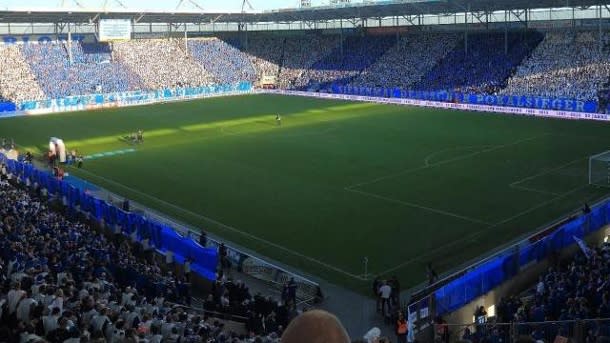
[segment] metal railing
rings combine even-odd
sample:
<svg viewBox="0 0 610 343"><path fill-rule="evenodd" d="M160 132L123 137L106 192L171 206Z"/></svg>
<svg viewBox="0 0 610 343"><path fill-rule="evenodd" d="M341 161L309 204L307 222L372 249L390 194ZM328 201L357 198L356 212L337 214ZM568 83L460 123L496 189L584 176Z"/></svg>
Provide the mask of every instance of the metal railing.
<svg viewBox="0 0 610 343"><path fill-rule="evenodd" d="M548 321L544 322L497 323L492 320L484 323L457 324L433 325L428 328L433 331L434 342L488 342L486 341L513 343L528 337L535 341L550 342L594 342L601 337L610 337L610 319L588 319L586 320Z"/></svg>

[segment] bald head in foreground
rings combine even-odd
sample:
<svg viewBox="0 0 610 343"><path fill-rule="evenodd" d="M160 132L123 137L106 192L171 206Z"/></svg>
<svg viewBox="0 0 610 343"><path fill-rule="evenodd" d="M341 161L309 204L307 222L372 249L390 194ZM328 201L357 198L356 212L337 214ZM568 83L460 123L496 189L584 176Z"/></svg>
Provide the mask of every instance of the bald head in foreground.
<svg viewBox="0 0 610 343"><path fill-rule="evenodd" d="M319 310L313 310L304 313L297 317L288 325L281 338L281 343L350 343L351 341L345 329L340 322L337 317L325 311Z"/></svg>

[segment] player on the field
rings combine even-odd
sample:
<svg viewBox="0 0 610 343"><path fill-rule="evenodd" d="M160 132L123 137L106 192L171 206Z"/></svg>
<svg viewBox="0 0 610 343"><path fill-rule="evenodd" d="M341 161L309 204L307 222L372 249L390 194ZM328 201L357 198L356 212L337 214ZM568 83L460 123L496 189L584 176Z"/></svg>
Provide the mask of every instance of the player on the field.
<svg viewBox="0 0 610 343"><path fill-rule="evenodd" d="M279 126L281 126L281 118L280 114L276 114L276 124Z"/></svg>
<svg viewBox="0 0 610 343"><path fill-rule="evenodd" d="M141 129L139 129L137 133L137 142L139 143L143 143L143 130Z"/></svg>

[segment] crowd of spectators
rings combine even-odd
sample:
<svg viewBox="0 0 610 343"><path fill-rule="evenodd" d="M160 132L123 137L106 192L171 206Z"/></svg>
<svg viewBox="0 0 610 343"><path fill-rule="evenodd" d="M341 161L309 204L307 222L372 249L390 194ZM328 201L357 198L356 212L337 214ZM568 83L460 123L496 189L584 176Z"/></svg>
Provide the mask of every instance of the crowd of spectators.
<svg viewBox="0 0 610 343"><path fill-rule="evenodd" d="M0 99L3 99L15 102L20 102L26 100L37 100L44 99L45 96L30 67L23 58L20 51L22 47L15 45L0 45Z"/></svg>
<svg viewBox="0 0 610 343"><path fill-rule="evenodd" d="M485 33L469 34L467 42L467 52L465 47L466 41L461 42L450 52L429 72L416 84L415 88L421 90L440 90L445 91L454 90L463 92L484 93L494 93L505 85L508 78L525 57L535 48L544 36L535 30L527 32L508 32L507 37L507 44L508 50L505 54L505 35L501 33Z"/></svg>
<svg viewBox="0 0 610 343"><path fill-rule="evenodd" d="M256 82L256 71L253 66L247 55L243 53L230 44L216 38L208 39L190 39L188 42L188 48L189 52L198 63L204 66L204 68L215 76L219 80L223 83L233 84L245 81Z"/></svg>
<svg viewBox="0 0 610 343"><path fill-rule="evenodd" d="M610 75L610 55L606 48L600 51L598 33L589 32L568 33L562 32L548 33L545 38L526 61L519 66L514 76L509 79L506 87L500 91L501 94L510 95L542 96L544 97L576 99L584 101L597 99L597 92L603 84L607 82Z"/></svg>
<svg viewBox="0 0 610 343"><path fill-rule="evenodd" d="M218 280L203 305L204 313L182 305L190 304L192 290L186 270L180 272L170 264L163 264L151 256L147 238L140 243L119 235L108 235L93 228L79 214L69 211L59 212L58 204L47 200L47 194L37 184L21 183L2 165L0 171L0 342L190 342L276 342L291 319L297 315L296 307L289 294L280 301L259 294L252 296L244 282L235 282L220 270ZM212 312L240 314L248 318L246 331L239 333L225 326L224 322L211 316Z"/></svg>
<svg viewBox="0 0 610 343"><path fill-rule="evenodd" d="M455 48L456 44L460 41L461 37L455 34L449 33L426 33L424 34L414 34L403 37L401 37L399 42L391 48L372 65L364 70L358 77L353 80L351 84L355 86L373 87L410 89L416 83L428 72L446 55Z"/></svg>
<svg viewBox="0 0 610 343"><path fill-rule="evenodd" d="M256 71L256 80L258 81L266 77L273 77L277 78L283 55L283 49L286 38L269 36L271 37L262 36L248 38L247 45L235 44L241 46L241 51L246 53L251 62L254 66Z"/></svg>
<svg viewBox="0 0 610 343"><path fill-rule="evenodd" d="M71 42L72 62L70 64L69 45L65 40L59 42L33 43L22 45L22 53L43 90L47 98L54 98L103 92L123 91L141 89L143 85L139 76L135 74L123 65L113 60L111 54L109 46L105 44L91 44L84 46L79 42L75 41Z"/></svg>
<svg viewBox="0 0 610 343"><path fill-rule="evenodd" d="M520 296L513 296L501 299L496 308L495 323L514 323L517 336L529 336L536 341L552 342L556 336L573 337L577 333L575 320L581 320L583 338L585 343L595 343L599 337L610 337L610 276L610 244L607 243L595 249L589 249L589 258L581 251L570 261L551 266L533 287ZM491 341L496 342L509 336L510 326L489 324L487 325L476 325L474 329L461 333L462 338L474 343ZM475 312L475 317L486 315L484 308ZM599 321L585 321L596 319Z"/></svg>
<svg viewBox="0 0 610 343"><path fill-rule="evenodd" d="M186 54L180 40L174 39L143 39L113 43L113 58L135 73L139 75L147 89L159 89L177 87L196 87L217 84L218 80L202 65Z"/></svg>
<svg viewBox="0 0 610 343"><path fill-rule="evenodd" d="M335 84L380 88L397 88L428 91L440 90L509 95L526 95L596 101L607 84L610 73L610 51L606 48L600 49L598 33L587 31L574 33L552 32L545 35L537 31L507 32L507 44L503 32L469 33L467 41L459 34L430 32L405 35L398 40L395 35L353 35L344 37L314 33L293 36L255 35L238 42L216 38L190 39L186 48L182 39L138 39L110 44L61 41L0 46L0 99L18 102L76 95L137 90L153 90L178 86L198 86L245 81L258 82L264 79L272 80L279 89L320 89Z"/></svg>
<svg viewBox="0 0 610 343"><path fill-rule="evenodd" d="M343 84L347 84L363 70L369 67L383 55L396 41L394 36L351 36L346 38L333 50L323 58L312 65L313 66L302 74L302 84L308 85L307 88L313 86L322 88L332 83Z"/></svg>
<svg viewBox="0 0 610 343"><path fill-rule="evenodd" d="M337 36L323 36L314 34L291 38L286 40L284 48L284 58L281 65L278 82L279 88L286 89L298 89L306 86L309 80L301 76L314 65L313 64L323 58L336 47L339 41Z"/></svg>

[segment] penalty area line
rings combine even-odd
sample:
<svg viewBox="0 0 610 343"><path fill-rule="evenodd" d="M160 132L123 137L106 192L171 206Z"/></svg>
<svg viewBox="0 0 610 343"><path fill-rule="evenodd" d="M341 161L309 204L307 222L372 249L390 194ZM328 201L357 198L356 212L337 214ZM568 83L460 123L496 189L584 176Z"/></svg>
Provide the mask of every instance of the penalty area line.
<svg viewBox="0 0 610 343"><path fill-rule="evenodd" d="M446 164L463 160L486 153L491 152L505 148L518 145L522 143L535 140L544 137L551 135L546 133L539 135L530 137L499 145L490 145L490 148L484 149L467 154L456 156L456 157L429 164L424 164L423 166L407 169L375 178L371 180L353 184L345 187L345 189L353 190L353 189L372 184L385 180L400 176L405 175L435 167L444 165Z"/></svg>
<svg viewBox="0 0 610 343"><path fill-rule="evenodd" d="M508 186L512 187L541 176L546 175L551 173L562 169L587 158L588 157L581 157L576 159L575 159L564 164L560 165L548 170L529 176L526 177L516 181L513 182Z"/></svg>
<svg viewBox="0 0 610 343"><path fill-rule="evenodd" d="M459 219L473 223L482 225L487 226L492 226L493 224L485 221L454 213L442 210L421 205L392 198L383 196L378 194L368 192L356 189L349 188L345 188L346 191L359 194L388 202L390 202L430 212Z"/></svg>
<svg viewBox="0 0 610 343"><path fill-rule="evenodd" d="M552 198L535 206L533 206L523 211L502 220L484 229L476 231L459 239L440 246L424 254L410 259L391 268L381 272L376 275L384 275L426 258L433 256L438 252L462 243L468 240L472 240L489 230L494 230L502 225L547 205L590 186L587 184L575 188Z"/></svg>
<svg viewBox="0 0 610 343"><path fill-rule="evenodd" d="M277 244L238 229L232 226L223 223L216 220L183 208L130 187L118 182L96 174L87 170L81 169L80 171L110 183L154 201L195 217L199 218L214 224L226 230L239 234L252 240L256 241L285 252L289 254L313 263L333 271L360 281L367 281L367 280L358 275L356 275L329 264L308 256L302 254Z"/></svg>

